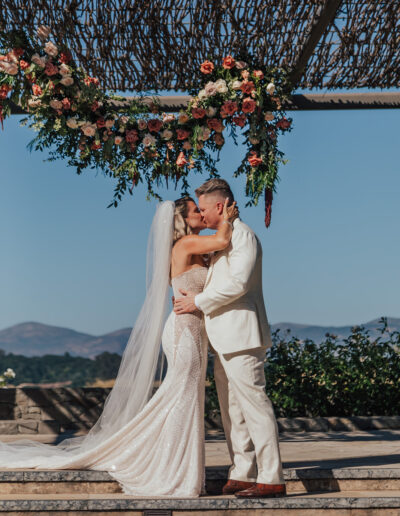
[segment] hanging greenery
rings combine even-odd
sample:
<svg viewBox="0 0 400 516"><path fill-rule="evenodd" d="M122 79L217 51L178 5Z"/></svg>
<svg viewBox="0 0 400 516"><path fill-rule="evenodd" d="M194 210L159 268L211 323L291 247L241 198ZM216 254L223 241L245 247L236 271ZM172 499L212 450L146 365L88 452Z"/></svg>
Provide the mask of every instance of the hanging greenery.
<svg viewBox="0 0 400 516"><path fill-rule="evenodd" d="M11 101L28 112L28 118L23 120L38 133L29 145L31 150L49 149L50 160L62 158L80 174L86 168L95 168L116 179L113 202L109 206L117 206L124 193L131 192L140 181L146 183L149 196L160 197L156 190L160 185L172 183L187 193L189 186L188 177L191 170L218 177L217 163L227 132L236 144L239 130L244 135L244 158L233 176L246 175L246 193L249 205L256 205L264 190L266 194L266 225L269 226L272 197L278 178L278 165L284 162L282 153L278 148L278 135L291 130L291 119L287 118L281 106L289 99L292 87L284 70L257 65L249 55L244 60L226 56L219 65L206 59L201 66L203 81L201 88L188 88L192 98L187 109L176 114L163 113L155 98L150 105L139 99L117 106L114 101L124 99L106 92L96 78L90 77L76 65L68 49L57 45L50 40L50 30L42 25L38 30L38 42L23 32L0 33L0 123L11 113Z"/></svg>

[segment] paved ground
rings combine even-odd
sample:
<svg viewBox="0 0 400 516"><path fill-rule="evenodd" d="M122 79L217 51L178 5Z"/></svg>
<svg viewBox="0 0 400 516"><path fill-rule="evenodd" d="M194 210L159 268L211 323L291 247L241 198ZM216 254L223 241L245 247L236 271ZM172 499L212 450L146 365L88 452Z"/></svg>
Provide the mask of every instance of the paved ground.
<svg viewBox="0 0 400 516"><path fill-rule="evenodd" d="M384 468L389 466L393 468L400 468L400 430L376 430L365 432L296 433L285 433L280 436L280 445L282 458L285 468L308 468L312 467L323 468L365 468L372 467ZM227 447L225 441L206 441L207 466L226 465L230 463Z"/></svg>
<svg viewBox="0 0 400 516"><path fill-rule="evenodd" d="M367 468L371 467L378 468L400 468L400 430L372 430L367 432L354 432L302 433L298 432L281 434L280 443L282 458L285 468ZM209 433L206 443L206 466L225 466L231 464L226 444L221 435ZM8 436L0 435L0 441L10 441L19 438L28 438L38 440L42 442L54 442L58 436L50 435L35 436L31 435L14 435Z"/></svg>

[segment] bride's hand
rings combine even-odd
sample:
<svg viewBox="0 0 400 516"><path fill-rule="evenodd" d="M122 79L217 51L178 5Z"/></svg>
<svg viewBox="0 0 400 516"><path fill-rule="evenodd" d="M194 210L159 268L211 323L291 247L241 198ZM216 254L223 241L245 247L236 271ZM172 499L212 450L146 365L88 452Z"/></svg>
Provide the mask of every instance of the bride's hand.
<svg viewBox="0 0 400 516"><path fill-rule="evenodd" d="M230 222L233 222L239 215L239 211L236 205L236 201L233 202L232 205L228 206L229 200L227 197L225 200L223 211L223 216L224 220L226 220Z"/></svg>

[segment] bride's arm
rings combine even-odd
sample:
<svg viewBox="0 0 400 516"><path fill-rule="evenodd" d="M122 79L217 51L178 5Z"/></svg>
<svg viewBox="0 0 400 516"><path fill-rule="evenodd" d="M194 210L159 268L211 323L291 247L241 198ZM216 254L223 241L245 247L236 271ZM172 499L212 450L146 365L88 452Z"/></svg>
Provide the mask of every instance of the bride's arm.
<svg viewBox="0 0 400 516"><path fill-rule="evenodd" d="M202 236L196 235L188 235L180 239L175 247L179 247L181 252L191 255L199 255L221 250L226 248L230 243L232 235L232 222L237 216L236 201L230 206L228 206L229 199L225 199L223 214L224 220L220 227L215 234Z"/></svg>

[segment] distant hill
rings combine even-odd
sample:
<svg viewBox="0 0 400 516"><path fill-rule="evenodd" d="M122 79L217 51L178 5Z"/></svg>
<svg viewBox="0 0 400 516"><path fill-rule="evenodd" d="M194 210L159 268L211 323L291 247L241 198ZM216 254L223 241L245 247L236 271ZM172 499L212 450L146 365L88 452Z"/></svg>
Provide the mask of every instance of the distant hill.
<svg viewBox="0 0 400 516"><path fill-rule="evenodd" d="M131 330L130 328L125 328L99 336L82 333L66 328L59 327L33 322L18 324L0 331L0 348L6 352L28 356L40 356L48 354L62 355L67 352L74 356L92 358L106 351L112 353L122 354L128 340ZM308 338L319 344L324 339L326 333L336 334L341 340L351 333L351 326L336 327L332 326L320 326L289 323L278 323L271 325L272 332L279 328L283 334L289 329L291 335L303 340ZM379 318L362 325L369 330L372 337L378 336ZM400 318L388 318L388 324L391 331L400 331Z"/></svg>

